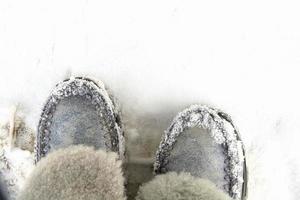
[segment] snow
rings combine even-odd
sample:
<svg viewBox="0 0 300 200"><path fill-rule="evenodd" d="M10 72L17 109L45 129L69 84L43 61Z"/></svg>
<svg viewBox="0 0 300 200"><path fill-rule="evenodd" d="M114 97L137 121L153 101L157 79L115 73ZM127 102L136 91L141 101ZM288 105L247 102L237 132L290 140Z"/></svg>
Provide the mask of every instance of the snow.
<svg viewBox="0 0 300 200"><path fill-rule="evenodd" d="M10 149L5 145L2 146L3 142L0 146L1 147L0 156L0 163L1 179L7 188L8 193L9 192L11 200L16 199L18 193L23 186L26 180L33 168L33 155L31 152L17 148Z"/></svg>
<svg viewBox="0 0 300 200"><path fill-rule="evenodd" d="M21 111L26 115L26 121L29 127L36 128L43 104L56 83L71 75L88 75L102 80L121 103L128 141L127 145L131 159L152 157L161 135L178 112L192 104L199 103L219 108L231 115L245 144L249 167L249 200L272 199L299 200L300 168L299 122L300 116L299 76L300 46L299 2L295 0L268 0L238 1L234 0L190 1L166 0L141 1L55 0L42 1L2 0L0 4L0 123L5 124L9 118L9 111L11 106L19 103Z"/></svg>

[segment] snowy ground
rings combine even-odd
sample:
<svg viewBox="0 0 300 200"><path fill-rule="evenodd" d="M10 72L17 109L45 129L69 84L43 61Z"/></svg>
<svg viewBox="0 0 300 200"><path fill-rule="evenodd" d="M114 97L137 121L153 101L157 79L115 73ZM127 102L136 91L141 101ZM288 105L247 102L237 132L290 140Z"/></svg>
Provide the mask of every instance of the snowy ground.
<svg viewBox="0 0 300 200"><path fill-rule="evenodd" d="M7 122L12 105L19 104L29 126L35 129L41 108L50 91L56 83L71 75L88 75L102 80L119 100L122 106L127 135L130 158L151 158L162 134L176 113L192 103L203 103L218 107L231 115L240 131L247 149L250 174L249 200L295 200L300 198L300 147L299 143L300 117L299 75L300 57L300 2L279 0L227 1L216 0L208 1L181 1L177 0L155 1L144 1L54 0L45 1L31 0L1 0L0 5L0 124Z"/></svg>

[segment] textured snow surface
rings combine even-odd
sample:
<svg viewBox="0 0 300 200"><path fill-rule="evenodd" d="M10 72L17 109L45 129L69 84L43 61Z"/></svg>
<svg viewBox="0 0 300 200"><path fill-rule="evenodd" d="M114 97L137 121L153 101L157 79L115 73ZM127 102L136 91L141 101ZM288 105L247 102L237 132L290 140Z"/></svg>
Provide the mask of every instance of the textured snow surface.
<svg viewBox="0 0 300 200"><path fill-rule="evenodd" d="M32 153L28 151L17 148L10 149L5 145L1 145L0 148L1 148L0 153L0 172L1 178L6 187L11 199L16 199L18 193L23 186L26 179L32 170L33 169L34 157Z"/></svg>
<svg viewBox="0 0 300 200"><path fill-rule="evenodd" d="M300 117L299 75L300 55L300 6L297 0L223 1L219 0L205 1L179 1L175 0L129 1L69 0L64 1L54 0L39 1L35 0L1 0L0 7L0 123L5 123L9 117L9 108L19 102L29 127L36 129L42 107L55 84L71 75L89 75L102 80L119 100L122 106L127 142L127 150L131 159L153 157L163 131L168 128L175 114L191 104L200 103L219 108L231 116L238 129L245 144L249 168L249 200L294 200L300 198L300 147L299 143Z"/></svg>

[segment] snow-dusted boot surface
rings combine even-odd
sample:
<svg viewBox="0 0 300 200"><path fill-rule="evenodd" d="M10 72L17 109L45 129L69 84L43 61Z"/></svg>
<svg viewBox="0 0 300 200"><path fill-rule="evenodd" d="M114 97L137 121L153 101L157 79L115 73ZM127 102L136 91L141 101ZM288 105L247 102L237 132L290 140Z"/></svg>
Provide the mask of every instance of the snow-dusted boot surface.
<svg viewBox="0 0 300 200"><path fill-rule="evenodd" d="M157 174L163 173L171 171L180 172L184 171L189 173L194 176L210 180L220 189L227 193L232 197L239 200L246 198L247 180L247 172L243 145L236 129L228 115L218 110L205 106L197 105L193 105L177 115L163 137L156 155L156 160L154 165L154 169Z"/></svg>
<svg viewBox="0 0 300 200"><path fill-rule="evenodd" d="M71 145L82 144L93 146L97 149L105 149L105 150L117 152L122 159L124 155L124 140L122 128L118 111L113 101L108 94L104 86L101 82L85 78L72 78L58 84L52 92L45 105L42 112L38 127L38 132L36 150L36 160L38 161L49 152L60 148L64 148Z"/></svg>
<svg viewBox="0 0 300 200"><path fill-rule="evenodd" d="M178 174L174 172L169 172L169 173L162 175L157 176L151 181L147 183L140 187L136 200L197 200L230 200L231 198L226 194L222 191L217 188L211 181L204 179L196 178L187 173L182 173Z"/></svg>
<svg viewBox="0 0 300 200"><path fill-rule="evenodd" d="M106 152L102 150L94 150L93 147L88 147L80 145L67 147L66 149L60 149L48 154L45 158L42 158L40 162L38 162L36 167L31 174L18 198L20 200L125 200L124 183L121 166L121 162L118 158L117 154L113 152Z"/></svg>

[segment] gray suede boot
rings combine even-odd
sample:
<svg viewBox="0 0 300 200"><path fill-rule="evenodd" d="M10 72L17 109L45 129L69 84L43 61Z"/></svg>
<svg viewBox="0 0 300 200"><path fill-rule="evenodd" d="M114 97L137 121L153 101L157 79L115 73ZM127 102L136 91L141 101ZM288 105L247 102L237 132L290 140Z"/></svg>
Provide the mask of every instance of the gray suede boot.
<svg viewBox="0 0 300 200"><path fill-rule="evenodd" d="M36 161L38 161L47 154L57 149L64 148L72 145L83 144L88 146L92 146L97 149L103 149L107 151L112 151L117 153L122 160L124 157L124 149L125 147L122 126L118 110L104 87L103 83L86 78L76 77L78 78L71 78L56 85L45 105L42 112L38 127L37 141L36 146Z"/></svg>
<svg viewBox="0 0 300 200"><path fill-rule="evenodd" d="M234 199L243 200L246 198L247 183L247 173L244 149L238 133L229 116L221 111L206 106L194 105L189 108L184 110L176 116L168 130L165 132L156 155L156 160L154 166L155 173L158 174L169 172L186 172L191 174L192 176L210 180L221 190L225 192Z"/></svg>

